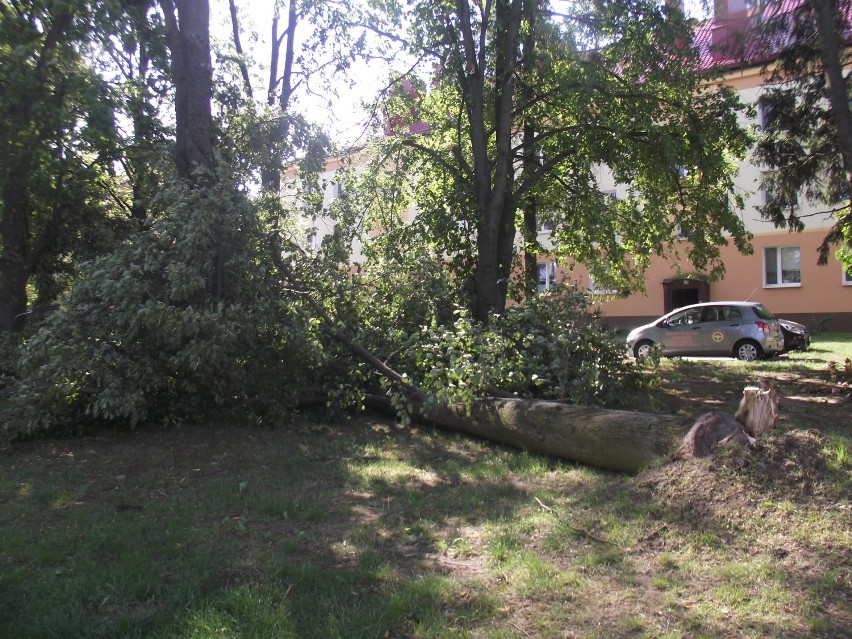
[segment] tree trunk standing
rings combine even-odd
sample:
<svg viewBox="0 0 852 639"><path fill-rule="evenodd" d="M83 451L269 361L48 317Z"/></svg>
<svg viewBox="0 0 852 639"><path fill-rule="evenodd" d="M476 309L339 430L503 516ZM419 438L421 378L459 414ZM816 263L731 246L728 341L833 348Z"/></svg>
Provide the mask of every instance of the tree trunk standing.
<svg viewBox="0 0 852 639"><path fill-rule="evenodd" d="M526 298L533 298L538 292L538 283L539 279L538 268L538 256L536 248L537 240L537 211L535 198L530 197L524 207L524 294Z"/></svg>
<svg viewBox="0 0 852 639"><path fill-rule="evenodd" d="M538 270L538 251L540 247L538 240L538 200L533 190L529 189L521 197L523 210L524 270L524 294L526 298L531 298L538 294L539 275ZM527 26L522 38L522 54L520 65L522 80L520 86L520 102L523 108L528 109L535 99L534 87L530 79L536 77L535 72L539 62L536 52L538 34L537 11L539 2L526 1L524 10ZM539 149L537 143L537 130L532 117L525 111L521 140L522 170L522 183L539 168Z"/></svg>
<svg viewBox="0 0 852 639"><path fill-rule="evenodd" d="M55 83L48 82L48 75L57 55L57 51L73 24L75 15L73 11L67 10L52 17L52 21L40 17L46 30L41 34L34 30L33 36L41 36L42 46L33 50L33 84L14 97L7 97L6 86L2 91L4 100L0 110L0 116L7 120L11 139L4 141L3 149L8 151L0 159L4 171L2 193L2 216L0 220L0 333L18 332L24 327L28 301L27 287L30 275L29 264L36 263L40 256L33 254L32 239L28 221L33 211L28 200L27 186L23 177L35 170L37 146L47 143L54 132L50 127L42 125L34 114L34 107L49 103L53 108L62 109L65 101L61 82Z"/></svg>
<svg viewBox="0 0 852 639"><path fill-rule="evenodd" d="M238 16L235 0L229 0L229 8L231 19L232 33L235 50L237 54L237 61L243 81L244 87L247 95L250 99L254 96L248 68L245 62L243 48L242 49Z"/></svg>
<svg viewBox="0 0 852 639"><path fill-rule="evenodd" d="M512 152L512 119L514 103L514 75L523 4L521 0L498 0L494 5L495 25L493 49L494 65L493 117L489 119L486 92L487 72L486 31L490 16L482 16L481 32L475 38L468 0L458 0L456 4L466 67L458 74L470 122L470 138L473 157L473 178L478 214L477 234L476 313L480 321L504 310L509 278L511 274L514 241L516 204L511 195L514 172ZM486 124L493 120L495 152L493 160L488 156L492 132Z"/></svg>
<svg viewBox="0 0 852 639"><path fill-rule="evenodd" d="M29 243L29 236L27 225L28 209L26 205L26 196L23 184L10 175L7 179L3 191L3 208L0 223L0 245L2 249L0 256L0 333L5 333L19 331L23 326L25 313L27 309L27 287L29 272L27 265L27 254Z"/></svg>
<svg viewBox="0 0 852 639"><path fill-rule="evenodd" d="M209 34L209 1L204 0L160 0L166 25L166 36L171 58L171 71L175 92L176 149L175 158L178 176L194 182L193 172L200 167L208 169L213 166L212 133L212 67Z"/></svg>
<svg viewBox="0 0 852 639"><path fill-rule="evenodd" d="M429 410L427 419L440 427L473 435L526 450L619 472L635 473L660 459L671 455L692 425L680 417L601 409L548 402L504 399L489 399L475 402L467 413L464 406L437 405Z"/></svg>
<svg viewBox="0 0 852 639"><path fill-rule="evenodd" d="M278 104L279 116L270 128L270 136L268 148L268 165L261 169L261 181L263 191L278 194L281 187L281 177L283 169L282 146L288 135L288 123L286 115L293 92L292 71L295 58L295 32L299 17L297 10L297 0L290 0L288 11L288 21L286 31L279 37L278 32L279 16L275 14L272 24L272 43L267 101L269 106L273 107ZM277 74L282 40L285 45L284 69L280 78Z"/></svg>
<svg viewBox="0 0 852 639"><path fill-rule="evenodd" d="M847 81L843 74L842 49L846 46L841 41L841 36L835 28L835 17L830 0L811 0L815 12L820 43L820 57L827 84L831 111L837 134L837 142L849 186L849 193L852 193L852 113L850 109ZM841 19L846 22L845 14Z"/></svg>

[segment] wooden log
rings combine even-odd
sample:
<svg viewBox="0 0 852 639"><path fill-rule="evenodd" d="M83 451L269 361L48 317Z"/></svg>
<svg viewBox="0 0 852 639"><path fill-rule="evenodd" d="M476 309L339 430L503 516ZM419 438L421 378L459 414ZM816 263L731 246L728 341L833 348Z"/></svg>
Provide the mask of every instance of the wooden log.
<svg viewBox="0 0 852 639"><path fill-rule="evenodd" d="M661 458L671 456L690 428L691 420L669 415L659 415L577 406L553 402L490 398L476 401L467 409L463 406L436 405L430 408L427 417L436 426L477 436L532 452L541 453L618 472L636 473Z"/></svg>

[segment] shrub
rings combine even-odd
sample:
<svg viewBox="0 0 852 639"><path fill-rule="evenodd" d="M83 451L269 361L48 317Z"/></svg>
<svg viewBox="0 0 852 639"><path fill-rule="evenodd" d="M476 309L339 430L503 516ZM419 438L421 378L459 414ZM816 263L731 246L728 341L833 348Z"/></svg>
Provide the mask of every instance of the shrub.
<svg viewBox="0 0 852 639"><path fill-rule="evenodd" d="M397 329L392 363L414 383L429 392L435 402L471 402L474 398L499 392L509 392L521 397L564 400L575 404L616 405L634 365L625 358L623 341L590 310L585 297L567 291L564 295L530 300L522 307L509 308L488 326L473 321L465 310L457 309L453 324L425 326L408 333Z"/></svg>
<svg viewBox="0 0 852 639"><path fill-rule="evenodd" d="M276 279L264 256L263 234L251 205L225 179L206 190L174 186L160 195L166 213L111 254L86 264L60 307L24 344L18 366L20 381L11 388L4 428L8 437L73 426L84 420L103 420L133 425L144 420L174 422L245 404L259 413L293 403L293 389L309 377L319 357L309 318L297 304L276 295Z"/></svg>

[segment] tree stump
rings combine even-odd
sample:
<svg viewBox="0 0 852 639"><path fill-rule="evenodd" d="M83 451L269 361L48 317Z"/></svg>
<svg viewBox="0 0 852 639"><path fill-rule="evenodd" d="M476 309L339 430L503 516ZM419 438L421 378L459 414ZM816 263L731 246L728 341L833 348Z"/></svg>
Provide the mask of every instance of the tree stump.
<svg viewBox="0 0 852 639"><path fill-rule="evenodd" d="M687 434L673 456L678 459L685 459L708 456L720 446L735 444L753 448L758 438L778 425L778 409L777 396L773 387L765 385L759 387L751 386L744 388L743 396L736 414L732 416L719 413L707 413L699 417Z"/></svg>

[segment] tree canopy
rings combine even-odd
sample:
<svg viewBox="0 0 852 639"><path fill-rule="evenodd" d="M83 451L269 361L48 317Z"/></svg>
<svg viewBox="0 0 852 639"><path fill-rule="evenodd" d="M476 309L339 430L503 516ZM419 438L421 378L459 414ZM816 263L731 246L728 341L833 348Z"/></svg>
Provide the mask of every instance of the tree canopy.
<svg viewBox="0 0 852 639"><path fill-rule="evenodd" d="M736 121L741 106L733 92L697 73L690 25L677 10L649 0L558 2L519 0L378 3L297 1L277 2L266 94L255 95L257 70L241 45L245 16L238 1L229 2L230 44L211 36L208 3L168 0L21 4L1 1L3 71L3 186L0 328L18 343L2 369L8 434L75 426L83 420L170 422L197 417L210 408L244 410L263 422L311 405L362 407L373 401L406 411L495 393L598 404L616 400L629 372L617 342L582 296L571 293L507 308L507 298L529 292L530 259L543 250L587 264L600 282L638 288L650 255L674 251L676 229L689 234L688 257L696 266L720 274L719 246L729 241L749 250L731 179L750 138ZM345 168L336 178L341 196L324 209L321 180L329 139L299 108L299 91L317 91L316 73L345 78L354 55L393 60L395 46L407 63L390 78L377 106L388 133L371 148L372 169ZM326 217L335 230L316 248L303 241L311 214ZM24 324L34 285L49 310ZM624 188L619 200L600 193L604 172ZM553 246L539 246L535 237L542 222L552 229ZM58 260L68 265L60 282Z"/></svg>
<svg viewBox="0 0 852 639"><path fill-rule="evenodd" d="M552 230L553 252L588 264L599 281L619 284L622 289L641 286L641 274L651 254L663 254L672 247L677 228L690 229L689 259L700 269L721 274L718 247L730 239L746 251L748 238L737 213L742 204L732 188L736 160L745 156L750 139L735 119L740 106L735 93L699 75L691 27L680 12L653 2L597 2L553 3L516 0L483 4L461 1L440 3L408 2L408 51L431 66L429 95L417 97L417 116L430 126L428 135L394 137L387 144L401 148L395 161L408 177L422 227L433 238L446 237L445 253L470 268L476 313L480 320L504 309L517 269L517 231L526 229L524 251L535 253L538 225L545 221ZM600 175L605 170L626 187L627 196L617 200L603 196ZM558 14L556 5L563 5L568 13Z"/></svg>
<svg viewBox="0 0 852 639"><path fill-rule="evenodd" d="M838 256L847 268L852 268L852 213L849 208L852 191L852 109L850 105L850 56L849 39L852 32L852 3L847 0L806 0L796 3L765 0L757 5L751 33L762 57L769 60L763 72L771 87L761 98L764 130L755 152L756 159L768 167L763 186L769 192L775 194L760 211L764 217L774 222L776 226L797 231L805 228L806 222L791 204L799 193L824 206L823 213L831 213L835 223L820 246L818 262L825 265L831 246L838 246Z"/></svg>

